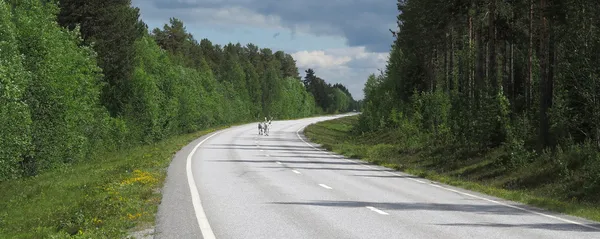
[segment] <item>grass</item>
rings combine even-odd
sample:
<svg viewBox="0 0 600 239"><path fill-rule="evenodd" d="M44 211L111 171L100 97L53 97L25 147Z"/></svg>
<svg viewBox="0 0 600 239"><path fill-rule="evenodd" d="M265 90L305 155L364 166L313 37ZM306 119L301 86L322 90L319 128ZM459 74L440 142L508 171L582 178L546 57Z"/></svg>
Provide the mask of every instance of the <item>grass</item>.
<svg viewBox="0 0 600 239"><path fill-rule="evenodd" d="M541 160L515 168L507 167L501 163L505 149L497 148L482 152L472 152L464 150L448 150L448 146L433 144L429 139L413 135L407 135L397 130L388 130L380 132L359 134L353 131L359 116L351 116L317 123L305 128L305 135L312 141L331 151L362 160L409 173L420 177L502 198L553 211L581 217L600 222L600 207L594 202L580 200L571 194L573 185L561 178L560 174L555 166L547 161Z"/></svg>
<svg viewBox="0 0 600 239"><path fill-rule="evenodd" d="M166 175L166 170L172 159L173 154L193 140L216 129L173 137L154 144L136 147L122 151L102 154L87 161L54 169L33 177L7 181L0 184L0 238L122 238L127 236L130 232L154 226L155 215L162 196L160 192Z"/></svg>

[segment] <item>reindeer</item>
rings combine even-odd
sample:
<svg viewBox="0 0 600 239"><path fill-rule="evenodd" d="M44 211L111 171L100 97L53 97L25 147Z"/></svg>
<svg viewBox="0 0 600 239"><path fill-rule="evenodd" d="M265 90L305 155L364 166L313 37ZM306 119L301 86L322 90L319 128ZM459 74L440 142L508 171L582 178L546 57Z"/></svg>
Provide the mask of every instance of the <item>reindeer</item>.
<svg viewBox="0 0 600 239"><path fill-rule="evenodd" d="M267 118L265 116L265 120L262 122L260 122L259 121L258 126L259 135L264 135L266 130L267 125L266 127Z"/></svg>
<svg viewBox="0 0 600 239"><path fill-rule="evenodd" d="M259 122L258 125L258 127L259 135L263 135L268 136L269 128L271 124L271 122L273 118L271 117L270 117L271 119L269 120L268 121L266 116L265 119L263 122Z"/></svg>
<svg viewBox="0 0 600 239"><path fill-rule="evenodd" d="M264 130L265 135L268 136L270 126L271 126L272 121L273 117L269 117L271 118L267 121L267 118L265 117Z"/></svg>

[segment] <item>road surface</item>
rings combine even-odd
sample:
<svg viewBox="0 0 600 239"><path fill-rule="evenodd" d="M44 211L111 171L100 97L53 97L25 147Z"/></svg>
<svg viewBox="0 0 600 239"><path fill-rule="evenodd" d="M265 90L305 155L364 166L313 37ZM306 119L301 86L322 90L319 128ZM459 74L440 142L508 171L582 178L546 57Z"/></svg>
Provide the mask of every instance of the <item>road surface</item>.
<svg viewBox="0 0 600 239"><path fill-rule="evenodd" d="M159 208L155 238L383 238L502 238L600 238L600 225L577 218L550 213L477 193L440 184L373 165L368 165L321 150L302 135L302 129L312 123L330 119L334 117L319 117L290 121L274 121L269 136L259 136L256 123L234 127L201 138L193 142L178 153L171 164L163 191L163 200Z"/></svg>

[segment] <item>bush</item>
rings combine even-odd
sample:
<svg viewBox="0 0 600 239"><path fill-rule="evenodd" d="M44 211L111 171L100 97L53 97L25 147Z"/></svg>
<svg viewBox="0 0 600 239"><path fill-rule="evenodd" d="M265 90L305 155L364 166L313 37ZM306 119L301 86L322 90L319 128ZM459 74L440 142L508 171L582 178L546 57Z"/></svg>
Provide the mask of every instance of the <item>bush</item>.
<svg viewBox="0 0 600 239"><path fill-rule="evenodd" d="M388 144L378 144L368 149L367 154L367 159L372 162L385 163L398 163L397 160L398 154L399 156L396 146Z"/></svg>
<svg viewBox="0 0 600 239"><path fill-rule="evenodd" d="M567 183L567 194L569 198L574 198L585 201L594 202L598 202L600 198L600 181L599 177L600 173L600 154L593 142L589 141L583 144L567 146L564 150L562 147L558 147L556 153L550 157L547 157L553 165L559 169L561 180Z"/></svg>
<svg viewBox="0 0 600 239"><path fill-rule="evenodd" d="M17 44L21 53L24 57L24 63L25 69L31 72L32 80L28 86L25 101L30 108L32 123L31 127L32 149L25 158L26 172L34 174L39 170L59 164L83 160L93 148L93 143L89 138L95 134L102 134L103 129L94 127L100 125L102 115L99 115L100 69L96 66L95 55L91 49L77 46L82 41L76 32L70 32L58 26L54 19L58 9L55 4L44 4L40 1L30 0L23 0L13 4L14 20L17 31Z"/></svg>
<svg viewBox="0 0 600 239"><path fill-rule="evenodd" d="M31 142L31 117L28 106L25 102L25 91L29 83L30 75L25 70L22 64L22 59L17 47L17 42L15 30L15 26L11 21L13 16L8 5L2 0L0 4L0 120L0 181L18 176L20 173L19 163L28 152Z"/></svg>

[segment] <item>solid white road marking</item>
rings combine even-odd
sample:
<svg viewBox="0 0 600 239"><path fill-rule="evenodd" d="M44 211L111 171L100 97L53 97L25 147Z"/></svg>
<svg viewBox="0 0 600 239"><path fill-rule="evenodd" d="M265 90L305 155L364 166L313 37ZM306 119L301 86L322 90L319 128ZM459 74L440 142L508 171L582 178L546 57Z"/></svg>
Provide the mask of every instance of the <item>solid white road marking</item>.
<svg viewBox="0 0 600 239"><path fill-rule="evenodd" d="M187 157L186 168L186 172L194 209L198 224L204 239L214 239L216 238L211 228L203 208L201 202L197 187L194 179L191 164L193 155L201 144L202 144L207 140L216 135L224 131L220 131L213 134L209 136L200 142L195 146Z"/></svg>
<svg viewBox="0 0 600 239"><path fill-rule="evenodd" d="M423 184L429 185L435 187L445 190L453 192L470 197L479 199L490 202L496 204L508 207L530 213L549 218L557 220L564 222L569 223L596 230L600 230L600 227L593 226L570 220L555 216L526 209L524 208L508 204L494 200L482 197L467 193L433 184L429 184L421 180L407 177L406 179ZM331 155L335 155L330 152L316 147L306 141L299 135L299 132L308 126L304 126L296 131L296 134L299 139L312 148L318 151L326 151ZM368 168L375 169L368 165L358 162L352 160L344 159L349 162L351 162ZM389 174L397 176L404 176L399 174L387 171L381 171Z"/></svg>
<svg viewBox="0 0 600 239"><path fill-rule="evenodd" d="M300 172L296 170L292 170L293 172L297 174L302 174Z"/></svg>
<svg viewBox="0 0 600 239"><path fill-rule="evenodd" d="M320 186L327 189L332 189L332 188L324 184L319 184L319 186Z"/></svg>
<svg viewBox="0 0 600 239"><path fill-rule="evenodd" d="M373 211L383 215L389 215L389 214L376 208L369 206L365 207Z"/></svg>

